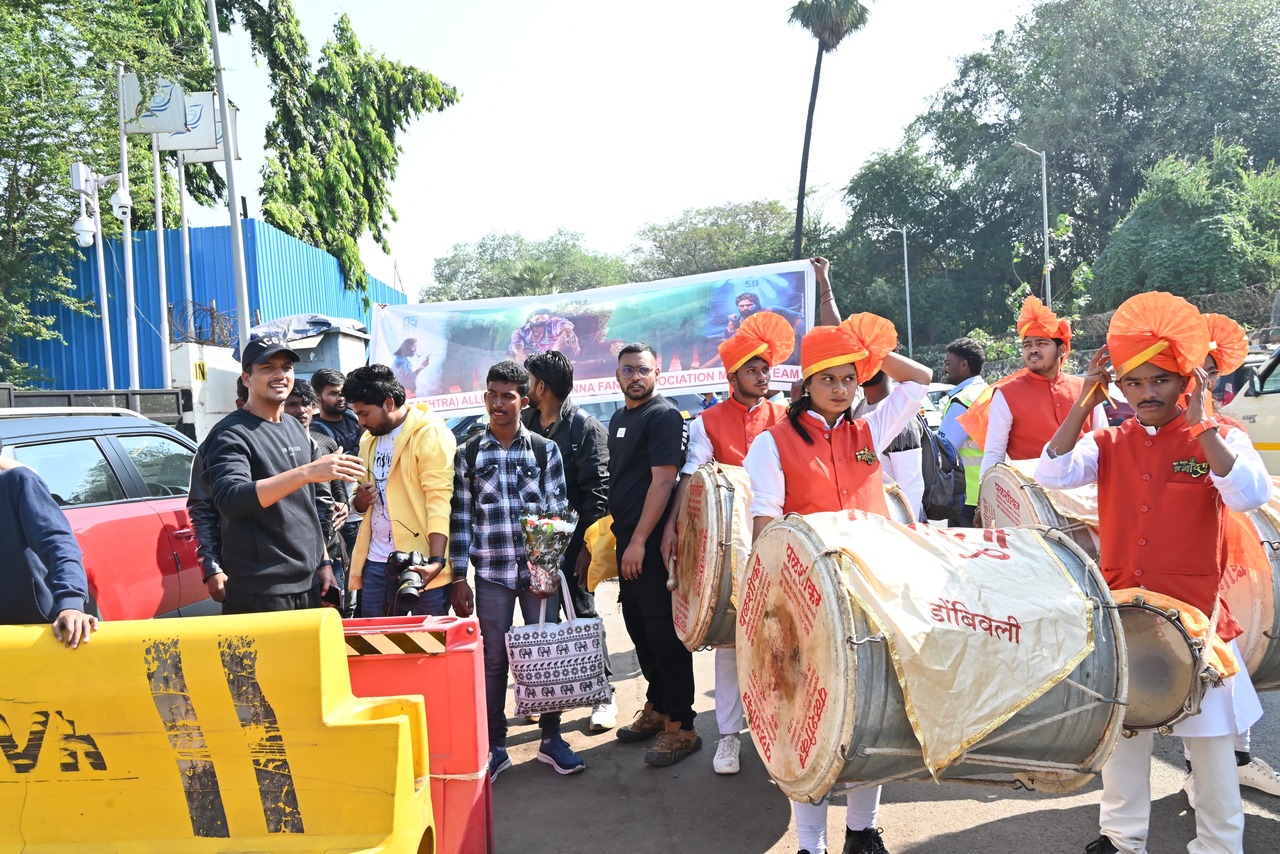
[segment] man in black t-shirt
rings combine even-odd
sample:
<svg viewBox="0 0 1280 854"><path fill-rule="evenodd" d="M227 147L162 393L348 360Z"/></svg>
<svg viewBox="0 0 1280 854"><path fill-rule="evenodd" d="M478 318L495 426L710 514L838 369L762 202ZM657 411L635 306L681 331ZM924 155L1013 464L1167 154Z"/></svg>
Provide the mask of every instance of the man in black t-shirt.
<svg viewBox="0 0 1280 854"><path fill-rule="evenodd" d="M640 666L648 685L645 706L632 723L617 730L619 740L638 743L659 734L658 742L645 755L645 763L662 766L674 764L702 746L693 724L694 682L692 656L675 633L670 592L666 588L668 574L661 557L661 539L679 469L684 461L688 435L680 410L655 391L659 372L655 351L645 343L632 343L620 350L617 378L627 401L612 417L609 429L610 485L609 508L612 515L620 578L620 600L625 624L635 646Z"/></svg>
<svg viewBox="0 0 1280 854"><path fill-rule="evenodd" d="M331 368L322 368L312 374L311 383L317 397L319 406L309 428L311 432L327 436L336 443L343 454L358 455L361 436L363 432L356 415L342 394L345 378L341 372ZM340 531L349 555L353 554L362 516L352 508Z"/></svg>

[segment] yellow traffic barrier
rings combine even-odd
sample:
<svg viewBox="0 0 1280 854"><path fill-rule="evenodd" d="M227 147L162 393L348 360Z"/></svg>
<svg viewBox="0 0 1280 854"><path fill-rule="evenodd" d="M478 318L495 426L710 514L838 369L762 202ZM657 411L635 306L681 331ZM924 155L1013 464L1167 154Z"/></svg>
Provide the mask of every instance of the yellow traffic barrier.
<svg viewBox="0 0 1280 854"><path fill-rule="evenodd" d="M337 611L318 609L292 613L106 623L78 650L63 649L47 626L0 627L0 754L0 849L33 852L407 852L434 853L434 827L429 788L427 731L422 696L358 698L351 694L343 627Z"/></svg>

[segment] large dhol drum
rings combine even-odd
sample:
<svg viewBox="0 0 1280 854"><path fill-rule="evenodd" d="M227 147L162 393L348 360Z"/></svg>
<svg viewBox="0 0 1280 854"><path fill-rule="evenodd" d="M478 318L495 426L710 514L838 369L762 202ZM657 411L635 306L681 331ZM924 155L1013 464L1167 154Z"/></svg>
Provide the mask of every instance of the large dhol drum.
<svg viewBox="0 0 1280 854"><path fill-rule="evenodd" d="M738 582L750 551L752 526L750 511L751 493L746 469L712 462L699 467L692 475L679 515L675 587L672 592L673 620L678 637L690 652L710 647L734 646ZM914 522L907 497L896 484L888 483L884 488L890 519L903 524Z"/></svg>
<svg viewBox="0 0 1280 854"><path fill-rule="evenodd" d="M1079 490L1059 491L1045 489L1029 476L1034 465L998 464L989 469L982 481L979 494L979 509L983 526L987 528L1042 526L1059 530L1072 539L1091 559L1096 560L1099 553L1099 542L1097 534L1096 487L1090 493Z"/></svg>
<svg viewBox="0 0 1280 854"><path fill-rule="evenodd" d="M1244 632L1237 640L1242 659L1257 691L1280 690L1280 593L1280 514L1269 505L1246 514L1256 533L1266 557L1266 564L1250 562L1248 566L1240 566L1238 561L1229 559L1228 575L1224 579L1222 596Z"/></svg>
<svg viewBox="0 0 1280 854"><path fill-rule="evenodd" d="M1208 684L1200 678L1203 668L1200 642L1192 639L1177 617L1177 612L1166 612L1139 600L1117 606L1130 668L1128 700L1124 713L1124 728L1131 730L1156 729L1167 735L1173 726L1198 712Z"/></svg>
<svg viewBox="0 0 1280 854"><path fill-rule="evenodd" d="M737 618L736 581L749 552L752 527L749 480L745 469L711 462L699 467L692 475L678 518L678 539L675 573L676 586L672 593L673 619L677 635L691 652L707 646L733 646Z"/></svg>
<svg viewBox="0 0 1280 854"><path fill-rule="evenodd" d="M744 574L737 656L746 712L757 749L774 781L792 799L815 802L842 785L863 786L901 780L931 779L886 642L854 596L851 578L869 560L848 529L818 530L804 516L789 515L773 522L756 541ZM1088 601L1082 605L1091 612L1093 649L1062 679L970 746L940 772L939 778L1067 791L1084 784L1099 770L1121 734L1128 675L1124 646L1114 602L1095 564L1067 536L1042 528L1046 546Z"/></svg>

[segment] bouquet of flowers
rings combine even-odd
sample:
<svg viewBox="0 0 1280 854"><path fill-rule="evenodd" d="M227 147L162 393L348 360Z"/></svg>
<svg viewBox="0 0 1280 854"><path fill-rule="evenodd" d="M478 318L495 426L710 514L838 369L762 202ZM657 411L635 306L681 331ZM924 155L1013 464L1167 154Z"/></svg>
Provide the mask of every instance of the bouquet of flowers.
<svg viewBox="0 0 1280 854"><path fill-rule="evenodd" d="M530 577L530 588L534 593L548 596L559 591L561 564L577 524L577 513L567 508L563 513L548 515L537 513L526 513L521 515L519 520L524 534Z"/></svg>

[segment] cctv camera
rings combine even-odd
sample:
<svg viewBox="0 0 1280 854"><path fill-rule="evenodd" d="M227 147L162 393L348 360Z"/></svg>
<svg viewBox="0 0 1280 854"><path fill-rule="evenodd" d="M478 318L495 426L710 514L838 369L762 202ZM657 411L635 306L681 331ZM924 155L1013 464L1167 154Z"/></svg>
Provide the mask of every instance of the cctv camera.
<svg viewBox="0 0 1280 854"><path fill-rule="evenodd" d="M126 189L120 188L110 197L110 202L114 215L119 219L123 221L129 219L132 209L132 201L131 197Z"/></svg>
<svg viewBox="0 0 1280 854"><path fill-rule="evenodd" d="M74 223L72 229L76 242L81 248L88 248L93 245L95 238L95 229L92 221L86 214L81 214Z"/></svg>

